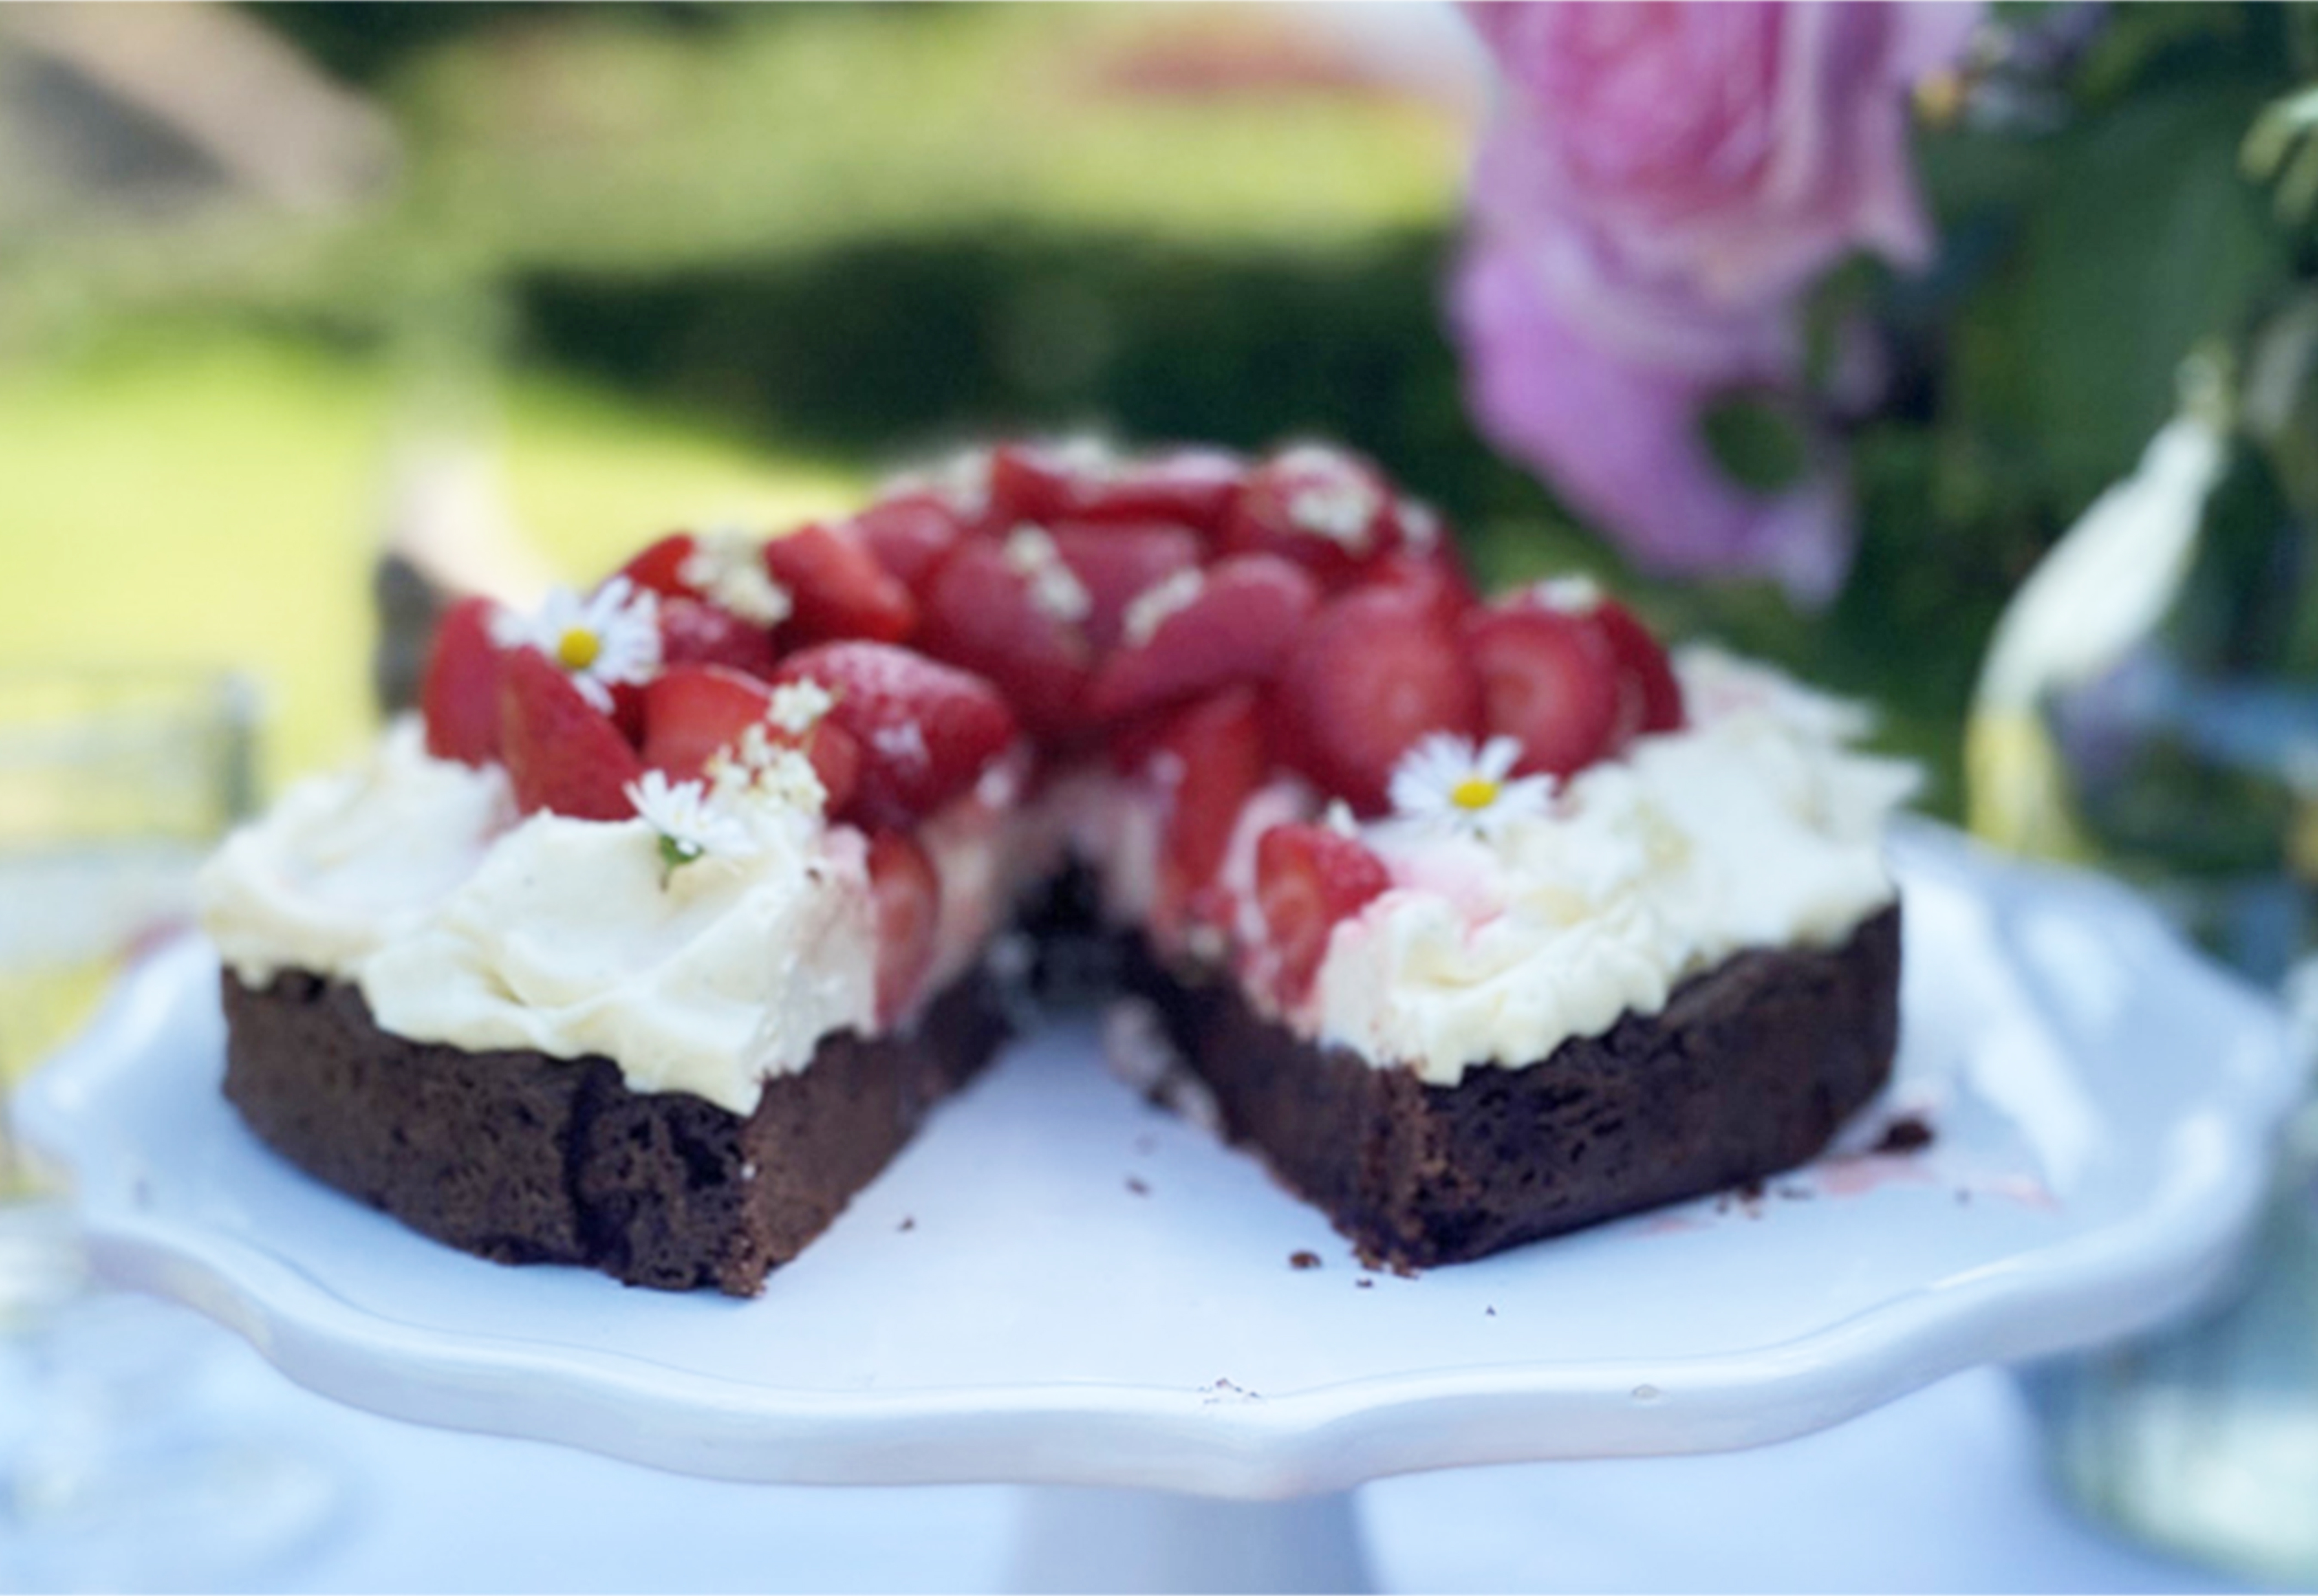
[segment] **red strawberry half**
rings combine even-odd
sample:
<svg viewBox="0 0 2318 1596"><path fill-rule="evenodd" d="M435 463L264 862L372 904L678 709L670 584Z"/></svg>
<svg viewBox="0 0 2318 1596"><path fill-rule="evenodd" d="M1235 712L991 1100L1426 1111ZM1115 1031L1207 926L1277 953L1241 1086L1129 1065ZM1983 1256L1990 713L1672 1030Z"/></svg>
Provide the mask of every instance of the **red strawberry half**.
<svg viewBox="0 0 2318 1596"><path fill-rule="evenodd" d="M929 653L985 677L1004 692L1028 730L1051 737L1076 730L1081 696L1091 665L1091 651L1081 625L1087 613L1085 590L1056 554L1042 574L1034 557L1045 552L1029 528L998 541L977 540L961 544L934 577L928 589L920 645Z"/></svg>
<svg viewBox="0 0 2318 1596"><path fill-rule="evenodd" d="M1604 598L1595 606L1592 617L1607 641L1618 668L1620 696L1619 731L1615 740L1621 745L1635 734L1680 731L1686 722L1681 689L1664 647L1638 617L1616 600Z"/></svg>
<svg viewBox="0 0 2318 1596"><path fill-rule="evenodd" d="M1225 907L1204 900L1221 866L1243 807L1261 785L1269 767L1264 730L1255 691L1244 686L1228 689L1180 712L1164 724L1155 741L1152 768L1172 785L1160 880L1160 908L1163 920L1188 913L1214 919L1225 919Z"/></svg>
<svg viewBox="0 0 2318 1596"><path fill-rule="evenodd" d="M495 606L487 598L471 597L454 604L439 621L420 694L427 751L436 758L481 767L493 761L499 753L500 652L490 635L490 621Z"/></svg>
<svg viewBox="0 0 2318 1596"><path fill-rule="evenodd" d="M676 596L661 599L657 608L663 665L697 664L719 666L760 677L770 675L777 656L771 631L705 600Z"/></svg>
<svg viewBox="0 0 2318 1596"><path fill-rule="evenodd" d="M634 807L624 790L643 772L642 760L610 719L592 706L567 676L536 650L526 647L505 655L499 680L500 750L519 807L526 815L543 809L580 819L616 820L631 816Z"/></svg>
<svg viewBox="0 0 2318 1596"><path fill-rule="evenodd" d="M867 641L822 644L789 657L776 672L776 683L812 679L831 691L836 701L829 719L859 745L859 772L849 814L874 825L905 826L963 794L1017 737L1016 719L1004 698L986 681L901 647Z"/></svg>
<svg viewBox="0 0 2318 1596"><path fill-rule="evenodd" d="M882 566L868 547L848 528L813 523L767 542L764 555L768 573L789 593L794 609L785 636L802 642L858 638L891 642L907 638L918 623L918 606L908 587Z"/></svg>
<svg viewBox="0 0 2318 1596"><path fill-rule="evenodd" d="M696 538L690 533L677 533L659 540L631 559L619 573L627 577L635 587L668 597L697 597L700 590L682 576L683 567L697 549Z"/></svg>
<svg viewBox="0 0 2318 1596"><path fill-rule="evenodd" d="M1162 615L1141 639L1129 641L1106 660L1090 686L1086 706L1091 716L1104 722L1238 681L1265 682L1278 672L1304 622L1320 603L1317 583L1300 568L1273 556L1258 554L1227 557L1206 571L1185 603Z"/></svg>
<svg viewBox="0 0 2318 1596"><path fill-rule="evenodd" d="M1187 527L1162 523L1062 523L1050 529L1059 557L1086 588L1091 606L1081 629L1098 654L1118 644L1125 614L1135 600L1170 577L1198 568L1203 551L1199 538Z"/></svg>
<svg viewBox="0 0 2318 1596"><path fill-rule="evenodd" d="M1381 473L1365 461L1341 451L1300 444L1276 453L1250 472L1226 518L1222 537L1228 551L1269 552L1303 564L1334 586L1349 579L1362 567L1397 545L1399 526L1394 497Z"/></svg>
<svg viewBox="0 0 2318 1596"><path fill-rule="evenodd" d="M877 1019L887 1026L906 1014L918 996L936 953L940 906L939 879L921 845L902 833L880 829L869 834L867 857L877 941L875 984Z"/></svg>
<svg viewBox="0 0 2318 1596"><path fill-rule="evenodd" d="M825 792L827 813L842 812L851 798L859 775L859 745L840 727L826 720L808 731L801 741L768 722L773 691L755 677L716 666L684 665L667 668L644 688L642 761L678 782L701 778L714 755L732 749L750 726L762 725L771 742L803 749Z"/></svg>
<svg viewBox="0 0 2318 1596"><path fill-rule="evenodd" d="M1304 996L1321 965L1334 928L1389 887L1390 878L1381 860L1363 844L1322 826L1293 823L1272 826L1258 839L1256 865L1257 901L1279 959L1278 991L1282 1001L1293 1004Z"/></svg>
<svg viewBox="0 0 2318 1596"><path fill-rule="evenodd" d="M1432 599L1422 592L1397 587L1358 589L1330 601L1311 620L1287 661L1274 691L1275 724L1280 746L1291 761L1329 793L1340 794L1363 813L1379 812L1386 805L1390 773L1405 751L1423 735L1439 731L1471 736L1480 728L1480 687Z"/></svg>
<svg viewBox="0 0 2318 1596"><path fill-rule="evenodd" d="M991 455L989 525L1002 533L1021 520L1044 525L1065 519L1093 523L1171 522L1206 534L1217 528L1245 473L1245 462L1227 452L1212 449L1178 449L1136 459L1083 458L1072 448L1015 444L998 446Z"/></svg>
<svg viewBox="0 0 2318 1596"><path fill-rule="evenodd" d="M948 502L930 493L900 493L857 513L850 524L853 533L878 564L915 595L965 533L962 521Z"/></svg>
<svg viewBox="0 0 2318 1596"><path fill-rule="evenodd" d="M1619 731L1620 695L1618 665L1608 639L1588 612L1544 605L1519 597L1476 613L1464 628L1465 647L1481 681L1484 726L1488 734L1513 737L1523 749L1517 771L1567 776L1611 753Z"/></svg>

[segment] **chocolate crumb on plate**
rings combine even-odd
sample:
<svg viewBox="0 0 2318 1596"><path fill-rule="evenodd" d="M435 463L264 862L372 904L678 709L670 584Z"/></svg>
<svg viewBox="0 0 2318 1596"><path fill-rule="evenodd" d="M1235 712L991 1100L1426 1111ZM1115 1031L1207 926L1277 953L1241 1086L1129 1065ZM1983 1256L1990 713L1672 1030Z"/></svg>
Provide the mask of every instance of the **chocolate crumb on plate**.
<svg viewBox="0 0 2318 1596"><path fill-rule="evenodd" d="M1137 1196L1148 1196L1151 1188L1145 1181L1137 1177L1129 1176L1125 1182L1127 1189L1131 1193Z"/></svg>
<svg viewBox="0 0 2318 1596"><path fill-rule="evenodd" d="M1322 1260L1317 1254L1307 1250L1300 1250L1291 1254L1289 1260L1291 1267L1298 1270L1308 1270L1321 1268Z"/></svg>
<svg viewBox="0 0 2318 1596"><path fill-rule="evenodd" d="M1875 1153L1887 1154L1911 1152L1930 1145L1936 1138L1930 1125L1914 1115L1903 1115L1893 1119L1885 1128L1881 1138L1870 1151Z"/></svg>

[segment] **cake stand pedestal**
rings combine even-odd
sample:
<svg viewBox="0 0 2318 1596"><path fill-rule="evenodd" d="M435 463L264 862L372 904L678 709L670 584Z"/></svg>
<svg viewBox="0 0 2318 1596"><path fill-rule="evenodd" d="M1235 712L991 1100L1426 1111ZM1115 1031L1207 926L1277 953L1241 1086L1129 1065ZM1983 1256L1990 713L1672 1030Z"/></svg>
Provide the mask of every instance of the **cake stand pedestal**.
<svg viewBox="0 0 2318 1596"><path fill-rule="evenodd" d="M1894 1085L1824 1158L1753 1193L1704 1198L1413 1279L1364 1270L1318 1215L1192 1125L1152 1111L1098 1067L1093 1028L1062 1025L1011 1050L753 1302L632 1290L577 1269L500 1268L445 1249L308 1179L252 1140L218 1093L222 1045L211 956L197 943L167 949L124 982L90 1032L24 1089L17 1107L29 1140L77 1179L94 1269L110 1280L184 1301L239 1332L293 1380L352 1404L421 1423L554 1441L697 1476L805 1484L1009 1483L1068 1488L1029 1499L1019 1574L1027 1587L1320 1588L1358 1581L1348 1490L1381 1475L1485 1463L1727 1450L1805 1434L1969 1367L2059 1353L2131 1332L2188 1307L2223 1279L2258 1213L2272 1137L2299 1080L2277 1009L2183 950L2135 898L2102 881L2001 865L1926 827L1895 846L1907 915L1903 1046ZM1898 1113L1931 1125L1932 1144L1901 1155L1872 1149Z"/></svg>

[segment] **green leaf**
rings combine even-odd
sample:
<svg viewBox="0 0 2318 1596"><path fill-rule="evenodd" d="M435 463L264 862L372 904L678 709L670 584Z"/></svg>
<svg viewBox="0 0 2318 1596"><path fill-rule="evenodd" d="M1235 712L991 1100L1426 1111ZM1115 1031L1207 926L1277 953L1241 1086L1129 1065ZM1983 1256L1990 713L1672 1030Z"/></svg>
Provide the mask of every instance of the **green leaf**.
<svg viewBox="0 0 2318 1596"><path fill-rule="evenodd" d="M1710 452L1721 470L1745 489L1765 495L1780 492L1801 479L1808 463L1808 446L1799 420L1772 399L1757 394L1741 392L1719 397L1702 410L1698 422Z"/></svg>

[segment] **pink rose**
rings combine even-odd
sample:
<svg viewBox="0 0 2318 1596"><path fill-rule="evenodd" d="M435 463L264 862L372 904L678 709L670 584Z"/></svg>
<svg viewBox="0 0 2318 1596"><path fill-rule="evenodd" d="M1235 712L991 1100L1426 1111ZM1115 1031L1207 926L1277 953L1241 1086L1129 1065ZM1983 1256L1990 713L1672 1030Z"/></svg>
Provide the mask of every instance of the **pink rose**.
<svg viewBox="0 0 2318 1596"><path fill-rule="evenodd" d="M1726 4L1499 4L1468 8L1507 80L1504 119L1476 174L1475 211L1557 282L1556 300L1574 309L1598 293L1694 301L1713 312L1762 306L1791 294L1850 248L1866 247L1906 265L1927 256L1931 235L1909 167L1908 139L1911 85L1956 54L1980 14L1974 4L1752 2Z"/></svg>
<svg viewBox="0 0 2318 1596"><path fill-rule="evenodd" d="M1451 320L1466 354L1468 400L1483 432L1496 448L1551 480L1570 507L1616 536L1639 565L1675 575L1755 575L1779 582L1801 603L1821 604L1835 593L1846 569L1851 539L1845 480L1824 446L1817 449L1801 481L1777 495L1755 494L1729 479L1709 450L1699 425L1699 409L1721 389L1753 385L1787 373L1739 362L1704 375L1679 365L1632 361L1559 316L1517 258L1486 247L1469 250L1452 285Z"/></svg>
<svg viewBox="0 0 2318 1596"><path fill-rule="evenodd" d="M1911 85L1957 52L1981 13L1976 4L1753 2L1730 4L1496 4L1467 8L1507 78L1500 116L1476 163L1468 254L1455 286L1454 317L1476 419L1499 446L1550 478L1570 503L1622 541L1642 564L1685 573L1742 572L1774 577L1800 599L1823 602L1841 582L1850 543L1846 495L1829 444L1814 439L1813 468L1788 492L1753 494L1723 475L1697 430L1700 409L1721 392L1744 387L1798 394L1802 381L1798 304L1811 279L1853 248L1871 248L1904 265L1921 263L1933 241L1908 157Z"/></svg>

